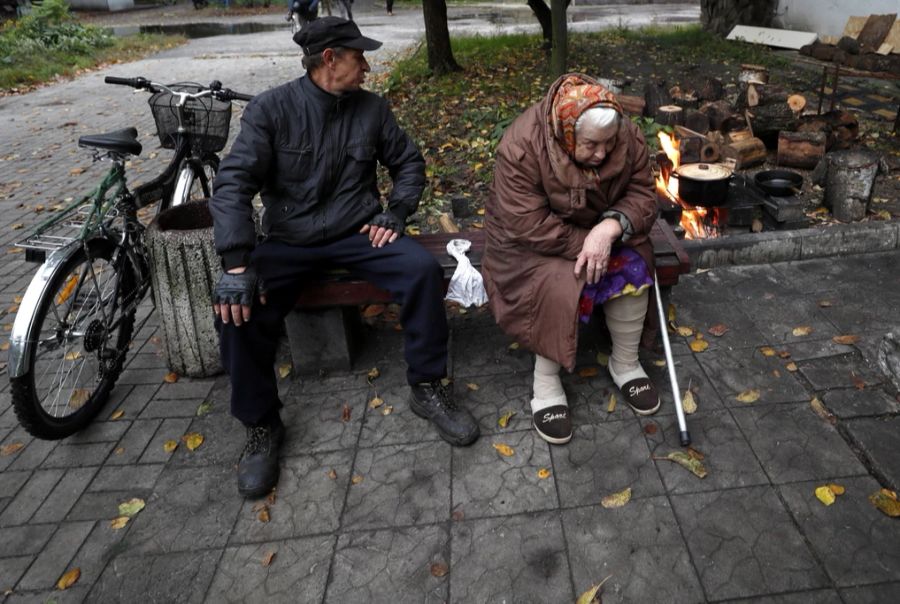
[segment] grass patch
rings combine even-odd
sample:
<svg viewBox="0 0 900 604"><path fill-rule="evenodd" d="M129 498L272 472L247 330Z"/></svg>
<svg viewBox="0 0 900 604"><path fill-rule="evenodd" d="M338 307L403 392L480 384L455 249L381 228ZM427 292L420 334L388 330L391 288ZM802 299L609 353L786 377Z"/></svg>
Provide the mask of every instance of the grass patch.
<svg viewBox="0 0 900 604"><path fill-rule="evenodd" d="M108 64L130 62L151 54L183 44L188 40L184 37L158 34L140 34L114 39L111 46L94 49L86 53L72 53L64 51L47 51L41 55L27 54L14 57L10 62L0 61L0 91L9 92L23 92L45 83L57 80L62 77L71 77L83 72Z"/></svg>

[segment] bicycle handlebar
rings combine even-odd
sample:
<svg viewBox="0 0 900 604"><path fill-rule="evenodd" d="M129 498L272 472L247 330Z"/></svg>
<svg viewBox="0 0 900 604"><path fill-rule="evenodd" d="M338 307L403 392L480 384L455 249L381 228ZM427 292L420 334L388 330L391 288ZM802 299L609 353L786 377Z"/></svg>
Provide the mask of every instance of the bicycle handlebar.
<svg viewBox="0 0 900 604"><path fill-rule="evenodd" d="M206 96L213 96L222 101L230 101L234 100L245 101L249 101L253 99L253 95L236 92L229 89L221 87L221 82L214 80L208 88L201 87L197 93L187 93L179 91L174 91L166 85L155 83L142 77L132 78L123 78L111 76L106 76L103 81L109 84L130 86L136 89L145 89L151 92L157 92L164 91L190 98L200 98Z"/></svg>

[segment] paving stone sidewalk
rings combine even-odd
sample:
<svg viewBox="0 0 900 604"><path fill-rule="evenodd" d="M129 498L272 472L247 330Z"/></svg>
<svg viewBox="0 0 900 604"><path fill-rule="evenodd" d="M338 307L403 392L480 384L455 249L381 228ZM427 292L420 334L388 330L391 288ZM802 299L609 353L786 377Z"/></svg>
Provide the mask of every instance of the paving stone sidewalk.
<svg viewBox="0 0 900 604"><path fill-rule="evenodd" d="M671 294L679 323L704 333L710 349L693 353L686 339L673 337L675 362L682 391L690 386L699 405L688 426L710 474L701 480L662 456L679 449L672 399L659 355L645 356L645 365L664 392L663 408L652 418L638 418L622 404L607 412L614 386L596 357L609 346L593 326L583 330L578 370L564 379L577 431L569 446L551 446L534 436L528 413L532 357L511 344L485 312L452 313L451 370L458 399L477 415L484 435L472 448L451 448L407 408L401 333L379 322L365 329L363 349L351 373L280 380L288 434L277 496L264 523L255 504L238 498L233 471L245 435L227 411L230 390L225 377L165 382L159 325L152 320L141 333L105 413L84 432L58 443L32 439L17 425L5 376L0 381L0 447L20 443L25 447L0 459L0 602L569 602L604 577L603 602L688 602L870 603L900 600L900 522L874 509L866 498L881 487L900 488L900 404L897 393L876 368L874 353L883 334L900 323L900 251L758 266L720 268L684 277ZM146 141L153 131L144 99L99 84L104 75L221 79L234 88L261 90L297 72L297 56L280 31L252 36L202 40L135 64L121 65L21 97L0 99L0 144L5 150L0 183L15 195L0 201L0 250L15 238L10 225L31 220L42 191L53 197L97 177L68 172L86 158L73 147L77 134L135 120ZM24 291L35 267L10 254L0 274L0 307L9 325L14 297ZM123 530L110 527L119 503L137 496L147 505ZM189 432L206 437L199 449L165 452L164 442ZM847 492L826 508L813 495L817 485L839 483ZM622 508L604 509L599 500L630 486L633 499ZM67 591L54 590L61 574L79 567L81 578ZM809 407L818 397L835 418L827 422ZM367 404L376 394L394 409L388 416ZM833 335L860 335L852 346L835 344ZM759 400L742 404L736 395L758 389ZM157 164L148 158L135 167L149 175ZM516 454L501 457L494 444L510 445ZM707 333L717 323L729 328L720 338ZM496 422L506 411L516 411L504 429ZM798 325L813 328L807 336L792 335ZM365 373L378 367L381 375L370 384ZM791 356L762 354L765 345ZM250 39L257 53L239 55Z"/></svg>

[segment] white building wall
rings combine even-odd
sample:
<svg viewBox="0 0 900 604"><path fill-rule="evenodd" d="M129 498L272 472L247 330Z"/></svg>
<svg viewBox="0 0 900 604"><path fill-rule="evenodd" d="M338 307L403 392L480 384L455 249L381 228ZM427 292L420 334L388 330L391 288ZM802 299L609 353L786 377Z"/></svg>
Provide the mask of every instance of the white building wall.
<svg viewBox="0 0 900 604"><path fill-rule="evenodd" d="M900 16L900 0L779 0L776 19L773 26L791 30L816 32L820 35L840 36L849 16L866 16L872 14L887 14L896 13Z"/></svg>

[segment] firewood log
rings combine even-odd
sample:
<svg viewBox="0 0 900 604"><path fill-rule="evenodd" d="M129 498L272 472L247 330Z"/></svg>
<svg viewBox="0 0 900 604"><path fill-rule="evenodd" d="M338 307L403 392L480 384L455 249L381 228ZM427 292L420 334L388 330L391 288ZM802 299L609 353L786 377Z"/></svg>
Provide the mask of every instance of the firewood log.
<svg viewBox="0 0 900 604"><path fill-rule="evenodd" d="M669 89L672 100L672 104L682 107L684 109L696 109L699 105L699 98L695 91L684 89L679 86L675 86Z"/></svg>
<svg viewBox="0 0 900 604"><path fill-rule="evenodd" d="M708 116L698 110L690 109L685 111L684 121L684 125L694 131L704 134L710 131L710 120Z"/></svg>
<svg viewBox="0 0 900 604"><path fill-rule="evenodd" d="M764 141L768 148L776 148L778 133L783 130L794 131L796 127L796 119L792 110L786 102L754 107L749 113L750 126L754 136Z"/></svg>
<svg viewBox="0 0 900 604"><path fill-rule="evenodd" d="M826 136L826 150L850 148L857 139L859 132L859 125L857 119L850 113L840 110L836 110L819 115L803 116L799 118L796 130L800 132L824 132Z"/></svg>
<svg viewBox="0 0 900 604"><path fill-rule="evenodd" d="M645 111L644 115L648 117L656 117L659 107L669 105L673 102L667 88L665 82L661 82L650 83L646 84L644 89Z"/></svg>
<svg viewBox="0 0 900 604"><path fill-rule="evenodd" d="M795 114L795 115L799 115L807 105L807 101L804 95L794 93L787 98L787 104Z"/></svg>
<svg viewBox="0 0 900 604"><path fill-rule="evenodd" d="M710 130L720 130L722 126L723 122L735 114L729 102L724 100L719 100L705 103L700 106L699 111L706 115L709 119L709 124Z"/></svg>
<svg viewBox="0 0 900 604"><path fill-rule="evenodd" d="M746 139L732 142L722 148L722 155L726 158L734 159L736 162L736 169L742 169L765 162L767 157L767 150L763 141L755 137L751 137Z"/></svg>
<svg viewBox="0 0 900 604"><path fill-rule="evenodd" d="M615 96L626 113L626 114L634 116L640 116L644 114L645 102L641 97L636 96L619 94Z"/></svg>
<svg viewBox="0 0 900 604"><path fill-rule="evenodd" d="M725 90L722 82L716 78L710 77L705 79L703 86L699 88L697 92L699 99L704 102L717 101L723 98Z"/></svg>
<svg viewBox="0 0 900 604"><path fill-rule="evenodd" d="M826 134L822 132L789 132L783 131L779 133L776 164L783 166L810 169L814 168L826 152Z"/></svg>
<svg viewBox="0 0 900 604"><path fill-rule="evenodd" d="M742 64L738 78L738 82L751 83L767 84L769 77L768 69L764 66L748 64Z"/></svg>
<svg viewBox="0 0 900 604"><path fill-rule="evenodd" d="M663 125L679 125L683 123L683 110L681 107L674 105L667 105L659 107L655 117L655 121Z"/></svg>
<svg viewBox="0 0 900 604"><path fill-rule="evenodd" d="M438 218L438 224L442 231L446 233L459 233L459 228L453 219L446 213L441 213Z"/></svg>

